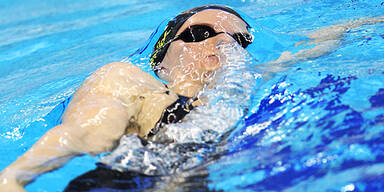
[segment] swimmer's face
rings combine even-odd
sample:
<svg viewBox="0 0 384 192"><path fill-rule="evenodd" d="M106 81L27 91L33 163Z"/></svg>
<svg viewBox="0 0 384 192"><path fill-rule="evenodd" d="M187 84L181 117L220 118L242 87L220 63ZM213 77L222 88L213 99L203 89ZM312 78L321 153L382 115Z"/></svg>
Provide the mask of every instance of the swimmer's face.
<svg viewBox="0 0 384 192"><path fill-rule="evenodd" d="M249 34L246 23L236 16L224 11L212 9L208 9L200 12L194 15L186 21L178 31L175 37L177 37L184 32L184 35L190 36L191 30L196 30L195 32L203 31L210 38L201 38L200 40L193 42L184 41L183 38L176 40L171 43L163 60L159 67L159 77L168 82L170 86L179 94L191 97L205 86L216 70L220 68L220 62L218 45L224 43L232 43L237 41L231 35L237 33ZM211 32L218 34L211 37L207 33L204 27L192 29L196 26L207 26L208 32L211 27Z"/></svg>

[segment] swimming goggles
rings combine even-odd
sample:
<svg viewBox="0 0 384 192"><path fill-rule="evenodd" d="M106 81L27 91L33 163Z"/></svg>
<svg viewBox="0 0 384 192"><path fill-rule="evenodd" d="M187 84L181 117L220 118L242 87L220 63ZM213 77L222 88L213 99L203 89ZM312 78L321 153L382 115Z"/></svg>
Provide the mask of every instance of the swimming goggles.
<svg viewBox="0 0 384 192"><path fill-rule="evenodd" d="M250 34L246 33L236 33L232 34L225 32L217 32L211 27L204 25L194 25L190 26L177 36L168 43L170 43L177 40L181 40L185 42L200 42L207 39L215 36L219 34L225 33L231 36L235 40L244 48L245 48L250 44L252 43L252 37Z"/></svg>

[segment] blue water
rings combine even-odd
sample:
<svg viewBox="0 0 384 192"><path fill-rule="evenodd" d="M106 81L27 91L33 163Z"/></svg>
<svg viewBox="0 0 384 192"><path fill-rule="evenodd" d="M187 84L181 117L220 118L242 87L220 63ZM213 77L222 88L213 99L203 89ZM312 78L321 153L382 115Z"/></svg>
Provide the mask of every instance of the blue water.
<svg viewBox="0 0 384 192"><path fill-rule="evenodd" d="M209 155L199 166L188 171L189 176L200 177L199 183L205 183L210 190L245 191L382 191L384 178L384 58L384 24L362 26L348 31L338 49L325 56L291 65L288 70L277 74L260 86L253 96L250 111L238 124L231 133L215 146L221 153ZM384 2L376 0L342 0L338 1L324 0L290 0L282 2L277 0L201 1L186 2L182 1L97 1L3 0L0 4L0 77L0 142L2 146L0 168L2 169L24 152L56 122L50 121L50 111L68 98L94 70L107 63L122 60L144 45L150 35L163 20L173 16L183 10L203 4L216 3L228 5L248 15L252 21L278 33L276 41L286 42L281 37L287 34L300 34L333 24L337 24L363 17L383 16ZM83 156L73 160L63 168L43 176L27 187L27 191L62 191L72 179L96 167L97 157ZM259 58L266 59L262 55L275 55L260 48ZM186 180L177 184L182 188L194 182ZM143 63L137 64L148 70ZM203 175L199 170L205 170Z"/></svg>

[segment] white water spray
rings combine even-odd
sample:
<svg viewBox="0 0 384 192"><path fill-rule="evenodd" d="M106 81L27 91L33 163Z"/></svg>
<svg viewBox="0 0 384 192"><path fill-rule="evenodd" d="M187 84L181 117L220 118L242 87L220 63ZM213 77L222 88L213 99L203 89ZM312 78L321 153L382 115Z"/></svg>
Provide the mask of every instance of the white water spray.
<svg viewBox="0 0 384 192"><path fill-rule="evenodd" d="M197 107L190 112L181 122L164 126L146 145L143 145L139 138L134 135L126 135L121 138L120 144L113 152L102 158L102 163L109 165L113 169L123 171L134 171L150 175L163 175L170 174L190 168L199 164L204 155L214 143L220 142L221 136L234 128L236 124L246 113L249 107L252 93L261 79L261 75L254 67L254 60L247 51L241 47L236 43L231 44L222 44L218 46L221 69L217 71L212 80L211 84L198 93L198 97L205 102L203 106Z"/></svg>

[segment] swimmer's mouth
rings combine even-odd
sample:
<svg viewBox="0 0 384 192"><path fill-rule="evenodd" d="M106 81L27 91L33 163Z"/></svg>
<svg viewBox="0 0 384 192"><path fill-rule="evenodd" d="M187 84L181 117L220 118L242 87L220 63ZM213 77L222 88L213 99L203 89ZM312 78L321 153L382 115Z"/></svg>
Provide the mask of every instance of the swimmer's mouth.
<svg viewBox="0 0 384 192"><path fill-rule="evenodd" d="M204 84L208 84L212 83L215 77L216 71L208 71L203 74L204 79L203 77L203 82Z"/></svg>

